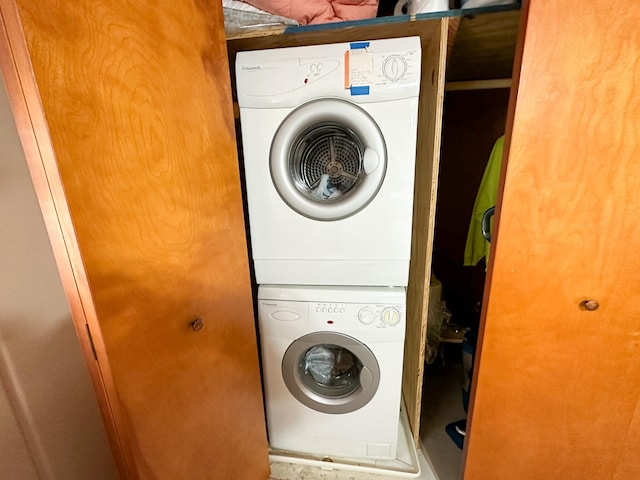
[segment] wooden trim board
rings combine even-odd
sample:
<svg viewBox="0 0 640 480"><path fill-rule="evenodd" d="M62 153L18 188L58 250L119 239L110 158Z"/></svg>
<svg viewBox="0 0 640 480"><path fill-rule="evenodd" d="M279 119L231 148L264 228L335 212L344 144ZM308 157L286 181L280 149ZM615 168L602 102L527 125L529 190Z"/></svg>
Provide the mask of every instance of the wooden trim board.
<svg viewBox="0 0 640 480"><path fill-rule="evenodd" d="M412 243L409 282L407 290L407 326L403 378L403 393L415 443L419 442L422 391L432 257L441 136L445 70L448 30L448 19L444 18L439 24L439 28L428 37L423 37L423 72L419 110L417 155L415 176Z"/></svg>

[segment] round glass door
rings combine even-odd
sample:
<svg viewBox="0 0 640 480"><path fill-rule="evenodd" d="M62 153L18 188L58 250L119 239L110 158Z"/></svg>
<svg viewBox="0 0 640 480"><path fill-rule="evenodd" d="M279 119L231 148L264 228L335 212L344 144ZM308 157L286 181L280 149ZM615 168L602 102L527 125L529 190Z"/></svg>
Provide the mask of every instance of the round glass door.
<svg viewBox="0 0 640 480"><path fill-rule="evenodd" d="M280 126L273 139L270 155L270 170L273 183L279 195L288 206L300 214L316 220L337 220L353 215L368 205L380 189L386 172L386 146L377 124L366 112L356 105L340 99L322 99L309 102L297 108L287 116Z"/></svg>
<svg viewBox="0 0 640 480"><path fill-rule="evenodd" d="M327 413L346 413L354 411L367 404L375 394L379 383L380 370L376 358L366 345L353 338L343 334L330 332L317 332L302 337L291 344L285 354L282 364L283 378L290 392L302 403L315 410Z"/></svg>

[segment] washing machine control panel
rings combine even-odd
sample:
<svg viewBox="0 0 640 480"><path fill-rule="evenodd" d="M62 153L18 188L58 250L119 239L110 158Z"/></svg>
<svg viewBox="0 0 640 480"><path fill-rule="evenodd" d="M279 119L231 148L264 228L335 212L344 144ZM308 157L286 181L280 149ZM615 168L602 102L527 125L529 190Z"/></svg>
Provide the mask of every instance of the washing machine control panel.
<svg viewBox="0 0 640 480"><path fill-rule="evenodd" d="M404 305L368 304L330 303L322 303L309 303L310 324L317 326L335 325L336 327L357 329L370 328L390 328L398 326L404 319Z"/></svg>

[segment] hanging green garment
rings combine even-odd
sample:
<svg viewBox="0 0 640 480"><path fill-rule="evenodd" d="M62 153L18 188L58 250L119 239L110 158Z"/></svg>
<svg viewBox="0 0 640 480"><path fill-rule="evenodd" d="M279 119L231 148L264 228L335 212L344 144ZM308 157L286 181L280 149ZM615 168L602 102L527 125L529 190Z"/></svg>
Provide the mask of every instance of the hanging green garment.
<svg viewBox="0 0 640 480"><path fill-rule="evenodd" d="M494 206L496 202L498 183L503 152L504 136L500 136L496 141L494 145L484 172L476 197L469 228L464 254L464 266L475 266L483 257L488 263L490 244L482 235L482 218L486 210Z"/></svg>

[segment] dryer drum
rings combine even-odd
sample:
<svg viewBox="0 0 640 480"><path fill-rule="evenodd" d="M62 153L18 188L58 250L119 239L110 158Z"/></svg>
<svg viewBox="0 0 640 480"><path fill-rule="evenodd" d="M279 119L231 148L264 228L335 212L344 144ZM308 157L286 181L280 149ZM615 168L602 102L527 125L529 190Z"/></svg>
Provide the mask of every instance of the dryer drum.
<svg viewBox="0 0 640 480"><path fill-rule="evenodd" d="M367 206L376 196L382 186L387 167L387 153L385 141L377 124L365 110L356 104L341 99L316 99L300 105L285 117L274 134L269 155L269 168L273 185L281 198L292 210L310 219L324 221L340 220L356 214Z"/></svg>
<svg viewBox="0 0 640 480"><path fill-rule="evenodd" d="M290 173L298 190L310 199L331 202L352 192L361 182L364 175L362 166L364 150L362 143L355 133L343 125L332 122L323 122L312 126L302 132L293 143L289 156Z"/></svg>

